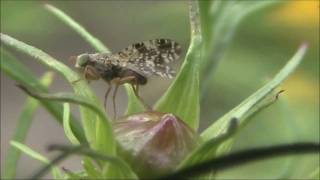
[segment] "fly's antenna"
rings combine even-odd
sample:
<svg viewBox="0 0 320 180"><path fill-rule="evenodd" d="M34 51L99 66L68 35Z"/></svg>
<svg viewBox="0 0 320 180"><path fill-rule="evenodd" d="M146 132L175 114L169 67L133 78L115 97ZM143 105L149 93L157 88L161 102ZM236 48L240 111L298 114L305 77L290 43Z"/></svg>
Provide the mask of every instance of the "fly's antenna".
<svg viewBox="0 0 320 180"><path fill-rule="evenodd" d="M76 62L77 58L77 56L70 56L68 59L69 62L74 64Z"/></svg>

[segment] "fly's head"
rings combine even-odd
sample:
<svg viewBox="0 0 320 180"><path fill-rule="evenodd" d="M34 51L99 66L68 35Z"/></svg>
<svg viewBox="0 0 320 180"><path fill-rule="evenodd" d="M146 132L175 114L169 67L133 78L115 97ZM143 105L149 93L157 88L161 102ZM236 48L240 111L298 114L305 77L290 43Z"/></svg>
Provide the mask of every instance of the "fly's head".
<svg viewBox="0 0 320 180"><path fill-rule="evenodd" d="M86 65L87 65L90 60L90 58L89 54L85 53L83 54L81 54L76 57L75 68L80 69L84 69Z"/></svg>

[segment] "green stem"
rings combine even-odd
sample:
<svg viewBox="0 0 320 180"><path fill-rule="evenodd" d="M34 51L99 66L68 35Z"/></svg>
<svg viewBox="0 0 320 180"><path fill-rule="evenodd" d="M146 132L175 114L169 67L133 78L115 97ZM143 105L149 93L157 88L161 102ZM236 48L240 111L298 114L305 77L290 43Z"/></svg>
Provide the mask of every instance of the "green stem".
<svg viewBox="0 0 320 180"><path fill-rule="evenodd" d="M201 174L211 172L209 171L225 170L252 162L264 159L279 157L287 155L293 155L315 153L320 153L320 144L316 143L297 143L293 144L285 145L270 146L272 147L256 148L252 149L244 150L226 155L197 164L177 171L171 174L159 179L179 179L184 177L188 177Z"/></svg>

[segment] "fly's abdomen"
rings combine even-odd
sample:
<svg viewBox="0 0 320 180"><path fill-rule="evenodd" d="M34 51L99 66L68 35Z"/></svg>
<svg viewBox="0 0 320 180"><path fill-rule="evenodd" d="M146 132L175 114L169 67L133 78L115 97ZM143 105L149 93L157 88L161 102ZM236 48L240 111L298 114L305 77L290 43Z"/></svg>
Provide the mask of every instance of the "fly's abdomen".
<svg viewBox="0 0 320 180"><path fill-rule="evenodd" d="M141 75L138 73L129 69L123 69L120 71L119 72L118 76L122 78L133 76L137 80L131 83L137 83L141 85L143 85L147 83L147 78L142 75Z"/></svg>

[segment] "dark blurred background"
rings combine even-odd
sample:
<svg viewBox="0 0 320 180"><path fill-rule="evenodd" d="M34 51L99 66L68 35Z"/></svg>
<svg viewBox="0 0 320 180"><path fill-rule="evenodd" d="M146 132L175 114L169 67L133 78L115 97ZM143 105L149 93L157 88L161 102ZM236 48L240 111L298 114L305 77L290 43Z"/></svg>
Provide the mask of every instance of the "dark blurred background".
<svg viewBox="0 0 320 180"><path fill-rule="evenodd" d="M297 70L280 88L287 90L281 96L282 101L267 109L260 114L238 135L234 150L257 146L300 141L319 141L319 1L289 1L266 8L252 14L241 23L232 42L212 79L208 94L202 104L200 132L219 117L234 107L268 81L292 56L302 42L308 42L309 49L303 62ZM182 44L185 54L189 41L188 7L186 1L45 1L56 6L68 14L104 43L113 51L118 51L135 42L145 40L159 38L171 38ZM42 1L1 1L1 31L29 44L39 48L68 65L73 66L68 60L69 56L95 51L82 38L44 9ZM302 177L320 164L316 156L297 157L257 163L221 173L221 177L243 177L252 178L264 176L265 178L284 175L289 172L294 172L296 177ZM1 72L1 164L2 166L9 141L13 134L18 116L25 99L26 95L16 88L15 83ZM38 108L33 123L26 139L26 144L35 150L49 157L53 157L53 153L48 153L46 149L47 145L55 143L68 143L63 132L63 128L42 108ZM141 89L142 96L149 104L153 104L169 86L170 81L157 78L152 78L146 86ZM22 154L18 169L18 177L24 177L31 174L36 168L41 167L40 163ZM49 69L26 56L11 50L19 59L39 77ZM58 74L49 91L53 92L70 91L70 87ZM80 169L79 158L72 158L59 165L71 170ZM92 87L99 97L103 98L107 85L102 82L93 82ZM125 108L126 97L123 88L117 98L117 105L122 113ZM73 107L76 116L78 111Z"/></svg>

